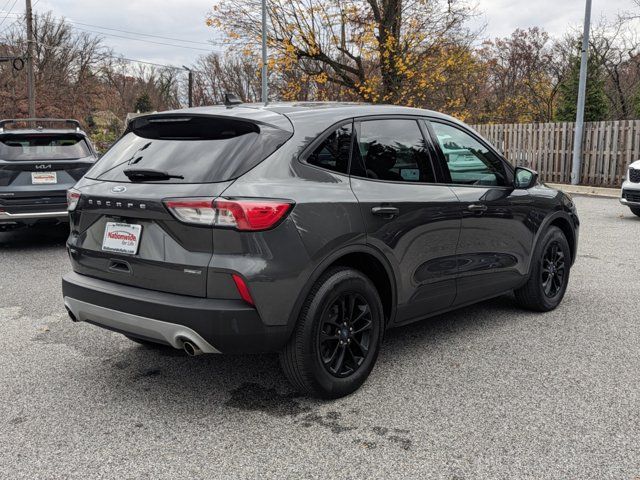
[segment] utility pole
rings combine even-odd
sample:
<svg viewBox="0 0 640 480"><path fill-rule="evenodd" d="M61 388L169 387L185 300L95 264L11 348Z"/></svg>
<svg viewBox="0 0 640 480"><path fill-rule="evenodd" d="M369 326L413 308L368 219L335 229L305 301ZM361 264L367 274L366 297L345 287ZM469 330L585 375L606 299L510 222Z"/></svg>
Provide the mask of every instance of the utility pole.
<svg viewBox="0 0 640 480"><path fill-rule="evenodd" d="M26 9L25 16L26 14L27 37L27 73L28 95L28 102L29 118L36 118L35 95L35 83L33 63L34 52L33 21L31 0L26 0Z"/></svg>
<svg viewBox="0 0 640 480"><path fill-rule="evenodd" d="M188 106L189 108L193 107L193 73L191 69L183 65L183 67L188 73Z"/></svg>
<svg viewBox="0 0 640 480"><path fill-rule="evenodd" d="M262 100L265 105L268 103L268 83L267 78L268 74L267 57L267 7L266 0L262 0Z"/></svg>
<svg viewBox="0 0 640 480"><path fill-rule="evenodd" d="M571 183L576 186L580 180L582 157L582 149L584 122L584 113L585 105L589 41L591 9L592 0L586 0L583 34L580 71L579 76L579 85L574 138L573 155L571 177Z"/></svg>

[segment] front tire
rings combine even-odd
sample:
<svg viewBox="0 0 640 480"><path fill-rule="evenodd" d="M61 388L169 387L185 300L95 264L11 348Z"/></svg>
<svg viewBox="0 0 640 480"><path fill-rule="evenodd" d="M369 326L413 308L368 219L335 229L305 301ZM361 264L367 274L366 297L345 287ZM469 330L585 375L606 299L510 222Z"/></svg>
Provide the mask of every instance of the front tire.
<svg viewBox="0 0 640 480"><path fill-rule="evenodd" d="M640 217L640 208L632 207L630 207L631 212L635 215L639 217Z"/></svg>
<svg viewBox="0 0 640 480"><path fill-rule="evenodd" d="M376 361L382 340L384 324L383 308L377 291L370 279L359 271L345 267L335 267L324 273L314 285L305 302L291 339L280 354L280 361L285 374L294 386L302 392L317 397L331 399L348 395L358 389L368 377Z"/></svg>
<svg viewBox="0 0 640 480"><path fill-rule="evenodd" d="M526 309L543 312L555 309L562 301L568 284L571 262L571 251L567 240L563 232L558 227L552 226L543 234L536 247L532 261L530 277L525 285L515 291L515 297L519 304Z"/></svg>

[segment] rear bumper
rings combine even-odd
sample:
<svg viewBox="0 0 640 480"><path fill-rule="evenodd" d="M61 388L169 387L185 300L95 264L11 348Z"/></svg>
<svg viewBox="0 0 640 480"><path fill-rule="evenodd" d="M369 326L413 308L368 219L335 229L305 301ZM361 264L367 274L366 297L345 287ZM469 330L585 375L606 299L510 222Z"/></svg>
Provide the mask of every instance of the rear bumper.
<svg viewBox="0 0 640 480"><path fill-rule="evenodd" d="M184 342L188 340L196 345L205 353L250 353L275 352L283 347L288 337L287 326L266 326L261 320L257 311L240 300L212 299L184 296L126 286L73 273L63 276L62 287L65 305L73 315L76 321L83 321L127 335L171 345L176 348L182 348Z"/></svg>
<svg viewBox="0 0 640 480"><path fill-rule="evenodd" d="M67 210L49 211L14 213L0 210L0 222L20 222L38 220L46 220L50 219L64 221L68 221L68 214Z"/></svg>

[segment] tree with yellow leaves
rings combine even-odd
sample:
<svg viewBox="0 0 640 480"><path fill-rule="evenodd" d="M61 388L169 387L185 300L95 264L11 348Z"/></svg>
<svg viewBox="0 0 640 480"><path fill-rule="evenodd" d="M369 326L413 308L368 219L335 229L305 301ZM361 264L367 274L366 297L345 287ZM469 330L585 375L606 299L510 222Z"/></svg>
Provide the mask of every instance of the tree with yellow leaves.
<svg viewBox="0 0 640 480"><path fill-rule="evenodd" d="M268 0L270 64L274 77L283 80L280 95L283 99L299 99L310 94L318 99L335 97L379 103L398 103L436 108L450 106L449 110L464 110L465 102L461 91L468 88L459 81L481 68L469 45L473 37L465 23L473 11L463 0L291 0ZM261 33L261 2L257 0L217 0L207 20L208 24L222 30L235 48L248 53L257 51Z"/></svg>

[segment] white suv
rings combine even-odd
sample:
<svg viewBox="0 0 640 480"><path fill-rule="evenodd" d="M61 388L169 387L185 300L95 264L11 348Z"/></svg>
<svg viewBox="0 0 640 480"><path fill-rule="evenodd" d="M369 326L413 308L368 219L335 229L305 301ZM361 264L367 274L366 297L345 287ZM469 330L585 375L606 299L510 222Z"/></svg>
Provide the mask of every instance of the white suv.
<svg viewBox="0 0 640 480"><path fill-rule="evenodd" d="M640 216L640 159L630 165L627 175L622 187L620 202L625 205L629 206L631 210L635 215Z"/></svg>

